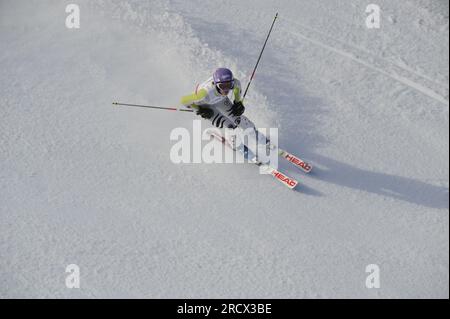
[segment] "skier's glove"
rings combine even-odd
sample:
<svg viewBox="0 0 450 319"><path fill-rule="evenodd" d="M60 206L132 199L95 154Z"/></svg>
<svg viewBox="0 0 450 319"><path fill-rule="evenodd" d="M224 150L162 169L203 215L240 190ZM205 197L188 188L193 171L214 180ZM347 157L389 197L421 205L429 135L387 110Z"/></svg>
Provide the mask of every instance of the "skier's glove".
<svg viewBox="0 0 450 319"><path fill-rule="evenodd" d="M245 109L245 108L242 102L238 101L237 103L236 100L233 104L232 108L229 110L229 114L235 116L240 116L244 113Z"/></svg>
<svg viewBox="0 0 450 319"><path fill-rule="evenodd" d="M201 117L205 119L209 119L214 115L214 111L210 108L206 107L198 106L198 111L197 109L196 114L201 116Z"/></svg>

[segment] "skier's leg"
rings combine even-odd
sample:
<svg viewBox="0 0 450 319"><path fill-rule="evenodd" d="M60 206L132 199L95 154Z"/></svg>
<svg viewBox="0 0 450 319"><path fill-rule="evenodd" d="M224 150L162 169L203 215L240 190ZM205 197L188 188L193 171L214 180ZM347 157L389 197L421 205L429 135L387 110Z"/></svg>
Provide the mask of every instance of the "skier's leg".
<svg viewBox="0 0 450 319"><path fill-rule="evenodd" d="M263 134L257 130L253 122L245 116L241 114L241 116L233 118L233 122L238 126L232 131L235 135L235 144L237 148L240 145L245 145L247 149L253 153L257 157L258 161L265 163L270 163L272 156L272 152L276 152L276 148L270 147L272 146L268 138Z"/></svg>
<svg viewBox="0 0 450 319"><path fill-rule="evenodd" d="M269 143L265 136L257 131L253 122L244 115L238 116L230 115L228 112L232 105L231 101L228 98L221 102L211 106L215 113L211 120L213 125L219 128L224 128L225 130L224 136L233 149L235 149L244 145L253 153L264 155L267 153L267 146Z"/></svg>
<svg viewBox="0 0 450 319"><path fill-rule="evenodd" d="M236 151L236 140L233 132L237 125L234 121L235 119L228 114L227 114L226 110L230 108L232 102L228 98L223 101L219 103L210 106L210 108L214 110L214 114L211 120L212 125L216 127L225 131L223 135L232 149Z"/></svg>
<svg viewBox="0 0 450 319"><path fill-rule="evenodd" d="M243 115L239 116L235 116L229 113L233 103L227 98L222 101L210 107L214 109L215 113L212 119L212 124L217 127L225 129L224 137L228 140L231 145L234 145L233 149L235 149L241 145L244 145L256 153L258 147L258 143L266 144L266 137L258 132L253 122Z"/></svg>
<svg viewBox="0 0 450 319"><path fill-rule="evenodd" d="M223 137L232 150L236 150L236 140L233 135L221 133L220 130L225 130L225 133L229 132L234 130L237 126L229 116L224 111L231 103L228 99L223 102L211 105L206 106L213 111L213 115L209 120L213 127L207 129L207 134L215 137L219 139Z"/></svg>

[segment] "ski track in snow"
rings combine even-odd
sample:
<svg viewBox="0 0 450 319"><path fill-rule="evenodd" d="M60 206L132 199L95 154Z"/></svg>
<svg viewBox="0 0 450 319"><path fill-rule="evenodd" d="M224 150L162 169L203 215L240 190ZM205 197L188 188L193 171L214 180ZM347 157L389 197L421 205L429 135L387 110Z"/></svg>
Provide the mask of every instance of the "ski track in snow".
<svg viewBox="0 0 450 319"><path fill-rule="evenodd" d="M352 52L331 46L321 41L308 36L299 32L295 33L299 37L308 41L313 44L325 49L333 52L380 73L389 77L401 83L426 95L445 105L449 106L448 95L448 84L444 84L421 73L412 69L387 60L382 58L376 57L374 58L383 62L384 68L375 66L375 63L371 63L364 59L360 58L357 51L373 56L373 54L365 50L344 42L335 39L331 39L335 42L339 42L356 50L359 50ZM408 77L401 76L393 72L387 70L390 64L398 68L434 83L446 89L445 97L437 93L432 89ZM292 24L305 28L306 27L291 20L287 20ZM323 35L324 34L316 30L308 28ZM325 35L327 38L331 38L329 36ZM290 32L288 29L286 32Z"/></svg>
<svg viewBox="0 0 450 319"><path fill-rule="evenodd" d="M442 96L430 89L408 78L404 77L388 72L369 63L357 57L353 54L336 48L325 44L321 42L308 37L300 33L296 33L296 35L314 44L333 52L341 55L345 57L366 67L378 72L391 78L411 88L416 90L445 105L449 106L449 101Z"/></svg>
<svg viewBox="0 0 450 319"><path fill-rule="evenodd" d="M436 60L441 53L421 48L444 46L448 54L448 43L439 43L441 33L448 35L448 23L442 27L442 14L448 14L448 6L427 1L380 2L391 23L385 32L367 35L358 21L363 2L250 0L245 2L126 1L122 0L80 1L82 24L80 31L64 29L64 4L52 0L22 2L2 1L0 13L0 37L6 48L0 54L2 73L0 85L0 150L3 163L0 172L0 297L65 298L361 298L448 297L448 107L448 75L448 59ZM182 94L188 93L217 66L228 66L246 83L275 11L281 12L246 100L247 114L259 127L280 127L280 145L311 162L316 169L308 176L280 161L281 169L301 182L298 191L289 191L266 176L260 176L252 165L174 165L168 159L171 128L192 126L192 115L158 111L110 107L112 101L174 105ZM81 269L81 290L68 290L64 285L66 264L77 263ZM365 289L365 266L372 263L380 264L382 288L374 290ZM411 14L411 24L398 16L402 11ZM411 26L407 41L397 36ZM406 42L413 39L426 39L426 44ZM385 51L395 38L392 50Z"/></svg>

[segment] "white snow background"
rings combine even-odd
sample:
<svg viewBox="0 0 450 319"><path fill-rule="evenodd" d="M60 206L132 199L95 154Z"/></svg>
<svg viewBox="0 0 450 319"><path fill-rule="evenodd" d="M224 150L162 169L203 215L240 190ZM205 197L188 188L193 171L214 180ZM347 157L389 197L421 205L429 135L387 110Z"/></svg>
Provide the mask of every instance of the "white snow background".
<svg viewBox="0 0 450 319"><path fill-rule="evenodd" d="M367 298L449 298L449 1L417 0L392 1L376 0L381 9L381 29L367 29L365 22L367 1L279 1L259 0L237 1L162 0L142 1L24 1L0 0L0 298ZM291 191L249 165L208 164L175 165L169 160L171 130L177 127L192 128L193 114L111 106L112 101L173 106L218 66L229 66L245 86L276 11L280 13L246 101L247 115L260 127L278 126L281 146L314 164L314 171L307 176L287 163L280 162L280 168L300 182L299 190ZM81 6L81 29L67 29L65 7L70 3ZM65 266L75 263L80 267L80 290L65 287ZM367 289L365 268L369 263L380 266L380 289Z"/></svg>

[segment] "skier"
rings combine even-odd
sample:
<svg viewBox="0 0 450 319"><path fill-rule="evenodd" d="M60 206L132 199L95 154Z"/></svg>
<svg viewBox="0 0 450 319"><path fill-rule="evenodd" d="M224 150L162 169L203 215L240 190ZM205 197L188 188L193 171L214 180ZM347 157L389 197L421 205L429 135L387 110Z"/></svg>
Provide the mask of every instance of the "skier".
<svg viewBox="0 0 450 319"><path fill-rule="evenodd" d="M242 102L241 93L241 85L239 80L234 78L233 73L228 68L218 68L211 77L197 87L193 94L182 97L181 102L184 106L190 107L196 109L196 114L203 118L212 120L212 124L220 128L226 127L234 129L238 123L235 123L244 112L245 108ZM232 103L228 96L232 92L234 102Z"/></svg>
<svg viewBox="0 0 450 319"><path fill-rule="evenodd" d="M181 104L196 110L196 114L211 121L212 125L220 129L225 128L225 139L233 150L245 148L247 153L249 148L253 153L252 157L256 158L258 153L263 153L257 150L263 148L266 154L266 147L269 147L269 142L263 135L258 133L254 124L247 117L243 115L245 108L242 101L241 92L241 84L239 80L234 77L232 71L226 68L217 68L213 75L197 87L194 93L181 97ZM233 101L232 103L228 95L232 95ZM258 156L258 161L262 158Z"/></svg>

